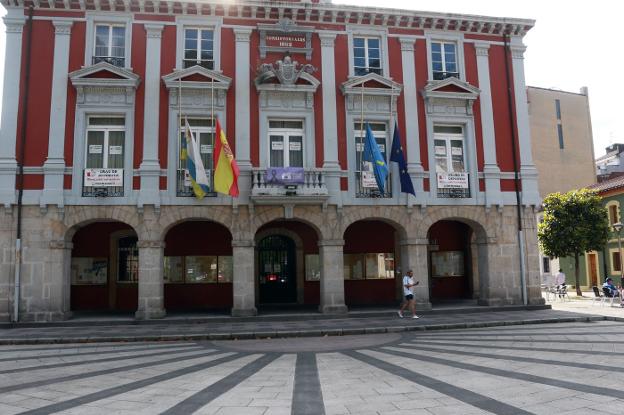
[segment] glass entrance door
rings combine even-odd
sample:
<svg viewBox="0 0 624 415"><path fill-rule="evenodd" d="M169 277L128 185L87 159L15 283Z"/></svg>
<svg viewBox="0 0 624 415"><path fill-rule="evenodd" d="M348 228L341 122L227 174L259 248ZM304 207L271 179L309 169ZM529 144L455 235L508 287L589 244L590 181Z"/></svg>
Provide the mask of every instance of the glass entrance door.
<svg viewBox="0 0 624 415"><path fill-rule="evenodd" d="M294 243L290 238L279 235L273 235L265 238L258 244L258 254L259 302L262 304L295 303L297 298L295 256L295 247Z"/></svg>

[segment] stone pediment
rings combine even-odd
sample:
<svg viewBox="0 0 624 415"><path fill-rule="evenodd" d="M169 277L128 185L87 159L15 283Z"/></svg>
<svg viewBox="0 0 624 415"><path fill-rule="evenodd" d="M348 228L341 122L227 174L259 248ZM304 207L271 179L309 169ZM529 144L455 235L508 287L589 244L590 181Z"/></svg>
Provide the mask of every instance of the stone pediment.
<svg viewBox="0 0 624 415"><path fill-rule="evenodd" d="M480 93L480 89L455 77L450 77L443 80L429 82L422 91L423 96L426 98L459 99L476 100Z"/></svg>
<svg viewBox="0 0 624 415"><path fill-rule="evenodd" d="M180 70L176 70L170 74L163 76L162 79L168 89L172 89L181 87L184 89L188 88L195 89L209 89L213 88L219 90L228 90L231 84L232 79L224 75L219 72L196 65L191 67Z"/></svg>
<svg viewBox="0 0 624 415"><path fill-rule="evenodd" d="M138 75L127 69L118 67L106 62L99 62L97 64L85 67L68 74L69 79L76 88L84 87L113 88L131 88L136 89L140 83L140 79Z"/></svg>
<svg viewBox="0 0 624 415"><path fill-rule="evenodd" d="M373 95L396 96L400 95L403 86L389 78L387 78L375 73L369 73L365 75L357 77L353 77L341 84L341 89L344 95L356 94Z"/></svg>

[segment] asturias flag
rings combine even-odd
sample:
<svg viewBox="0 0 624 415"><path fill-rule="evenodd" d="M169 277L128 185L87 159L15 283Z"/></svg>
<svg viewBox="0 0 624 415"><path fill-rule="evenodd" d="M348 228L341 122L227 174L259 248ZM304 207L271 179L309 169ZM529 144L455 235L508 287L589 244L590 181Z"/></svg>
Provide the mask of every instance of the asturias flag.
<svg viewBox="0 0 624 415"><path fill-rule="evenodd" d="M214 187L215 191L235 197L239 196L238 182L239 170L228 142L225 134L220 125L219 120L216 120L216 135L214 157Z"/></svg>
<svg viewBox="0 0 624 415"><path fill-rule="evenodd" d="M188 122L188 119L185 118L185 141L183 144L181 154L181 159L186 159L187 169L191 180L191 184L195 195L198 199L202 199L209 191L210 183L205 171L205 169L200 154L198 145L193 135Z"/></svg>
<svg viewBox="0 0 624 415"><path fill-rule="evenodd" d="M410 193L415 196L415 192L411 178L407 170L407 166L404 155L400 140L400 133L397 125L395 120L395 127L394 131L390 161L397 162L399 167L399 174L400 178L401 192L406 193Z"/></svg>
<svg viewBox="0 0 624 415"><path fill-rule="evenodd" d="M381 193L384 193L385 182L388 175L388 168L368 123L366 123L366 132L363 156L363 160L371 162L373 165L373 169L378 188Z"/></svg>

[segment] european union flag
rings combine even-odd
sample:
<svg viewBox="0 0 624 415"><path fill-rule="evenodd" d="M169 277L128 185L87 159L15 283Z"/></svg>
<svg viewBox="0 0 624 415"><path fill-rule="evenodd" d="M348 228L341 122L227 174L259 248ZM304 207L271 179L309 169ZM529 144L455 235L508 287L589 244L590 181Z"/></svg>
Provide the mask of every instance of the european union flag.
<svg viewBox="0 0 624 415"><path fill-rule="evenodd" d="M390 160L398 163L399 167L399 174L400 178L401 192L406 193L410 193L415 196L415 192L411 178L407 170L407 166L404 155L403 150L401 145L400 134L398 127L395 120L395 126L391 151Z"/></svg>
<svg viewBox="0 0 624 415"><path fill-rule="evenodd" d="M368 123L366 125L366 132L363 156L363 160L371 162L373 166L374 175L380 192L384 193L385 182L388 175L388 168L375 139Z"/></svg>

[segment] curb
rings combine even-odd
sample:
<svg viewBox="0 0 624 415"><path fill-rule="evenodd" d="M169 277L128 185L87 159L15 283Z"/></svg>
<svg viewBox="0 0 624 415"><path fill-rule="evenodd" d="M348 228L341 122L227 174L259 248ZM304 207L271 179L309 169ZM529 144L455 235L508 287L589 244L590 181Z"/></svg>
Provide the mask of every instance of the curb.
<svg viewBox="0 0 624 415"><path fill-rule="evenodd" d="M393 333L419 331L434 331L520 325L539 324L548 324L578 322L609 321L624 322L624 317L594 316L585 316L583 317L562 317L518 320L514 321L504 321L474 322L435 324L412 326L394 326L359 328L344 328L326 329L262 331L254 332L246 331L223 333L216 332L199 334L144 335L130 336L90 336L70 338L57 337L0 339L0 345L24 345L90 343L142 342L191 341L213 341L286 338L301 337L317 337Z"/></svg>

